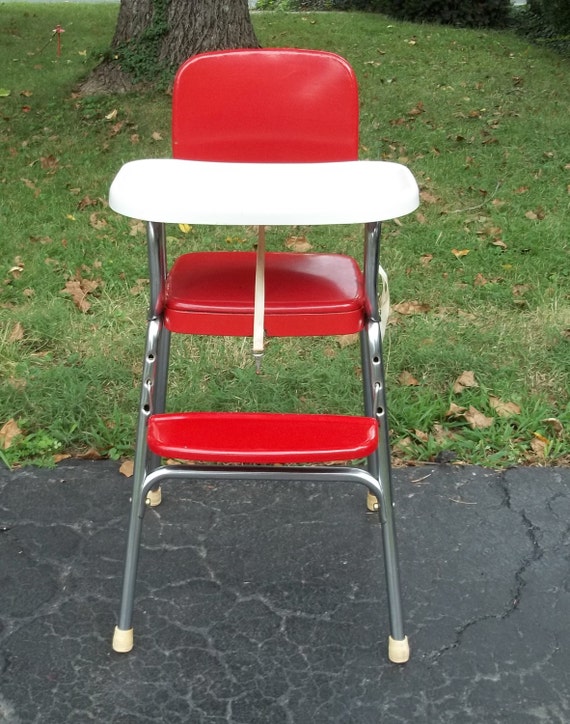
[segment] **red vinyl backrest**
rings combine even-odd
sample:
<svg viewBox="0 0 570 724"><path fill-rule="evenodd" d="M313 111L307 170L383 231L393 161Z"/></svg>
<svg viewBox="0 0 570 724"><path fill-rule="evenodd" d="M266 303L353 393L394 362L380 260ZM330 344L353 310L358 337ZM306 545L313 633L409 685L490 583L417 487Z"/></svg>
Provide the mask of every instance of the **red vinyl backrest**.
<svg viewBox="0 0 570 724"><path fill-rule="evenodd" d="M204 53L191 57L179 69L174 82L172 134L174 158L183 159L234 162L322 162L356 160L358 156L358 89L354 72L346 60L335 54L323 51L290 49L240 49Z"/></svg>

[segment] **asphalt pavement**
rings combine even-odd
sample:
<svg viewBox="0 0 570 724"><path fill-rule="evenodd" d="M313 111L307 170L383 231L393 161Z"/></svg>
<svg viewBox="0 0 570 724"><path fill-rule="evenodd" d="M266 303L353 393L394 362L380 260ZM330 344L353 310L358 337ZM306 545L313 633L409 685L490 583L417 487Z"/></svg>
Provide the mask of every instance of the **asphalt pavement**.
<svg viewBox="0 0 570 724"><path fill-rule="evenodd" d="M135 618L135 647L129 655L111 652L111 638L118 608L131 483L113 462L65 461L52 470L29 468L0 472L0 723L5 724L56 724L166 722L253 724L368 724L410 722L547 724L570 721L570 468L517 468L496 472L474 467L431 465L396 469L395 478L399 544L408 635L412 644L412 659L402 667L386 660L387 621L379 523L364 507L365 491L356 487L271 483L165 484L163 505L146 514Z"/></svg>

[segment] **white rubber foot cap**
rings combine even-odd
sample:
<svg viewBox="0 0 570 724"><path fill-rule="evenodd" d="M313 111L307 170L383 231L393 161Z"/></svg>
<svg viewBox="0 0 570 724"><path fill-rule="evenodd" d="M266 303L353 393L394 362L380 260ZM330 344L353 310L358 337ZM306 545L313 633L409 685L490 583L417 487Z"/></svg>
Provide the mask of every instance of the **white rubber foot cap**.
<svg viewBox="0 0 570 724"><path fill-rule="evenodd" d="M148 493L146 499L146 504L150 507L156 507L160 505L162 500L161 493L161 487L155 490L151 489Z"/></svg>
<svg viewBox="0 0 570 724"><path fill-rule="evenodd" d="M113 650L119 653L127 653L131 651L134 645L133 634L133 629L122 630L115 626L112 645Z"/></svg>
<svg viewBox="0 0 570 724"><path fill-rule="evenodd" d="M378 512L379 508L379 502L376 496L375 496L368 490L367 497L367 510L371 512Z"/></svg>
<svg viewBox="0 0 570 724"><path fill-rule="evenodd" d="M396 640L389 636L388 657L391 662L399 664L404 664L410 659L410 648L408 638L406 637L402 640Z"/></svg>

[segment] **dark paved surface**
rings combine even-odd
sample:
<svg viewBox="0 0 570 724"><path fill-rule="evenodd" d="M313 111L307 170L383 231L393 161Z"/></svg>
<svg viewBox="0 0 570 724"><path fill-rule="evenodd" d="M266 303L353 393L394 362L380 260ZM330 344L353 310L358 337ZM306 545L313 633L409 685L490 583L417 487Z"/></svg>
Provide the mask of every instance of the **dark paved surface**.
<svg viewBox="0 0 570 724"><path fill-rule="evenodd" d="M163 507L146 515L135 628L135 649L128 656L111 653L110 642L118 602L130 484L111 462L69 462L52 471L28 469L0 474L0 722L12 724L167 722L263 724L431 722L514 722L570 722L570 469L516 469L497 474L472 467L430 466L396 470L400 549L412 660L404 668L387 663L385 655L386 618L378 523L363 511L364 490L267 484L169 485Z"/></svg>

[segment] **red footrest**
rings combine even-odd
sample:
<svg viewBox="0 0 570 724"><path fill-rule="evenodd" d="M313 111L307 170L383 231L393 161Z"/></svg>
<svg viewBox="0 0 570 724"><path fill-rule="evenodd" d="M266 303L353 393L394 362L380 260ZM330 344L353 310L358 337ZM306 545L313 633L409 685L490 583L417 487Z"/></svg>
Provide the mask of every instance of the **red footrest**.
<svg viewBox="0 0 570 724"><path fill-rule="evenodd" d="M158 414L150 416L148 430L148 443L151 450L160 456L186 460L231 463L268 463L323 462L344 461L367 456L376 449L378 442L378 424L373 418L335 415L306 415L267 413L224 413L198 412L189 413Z"/></svg>

